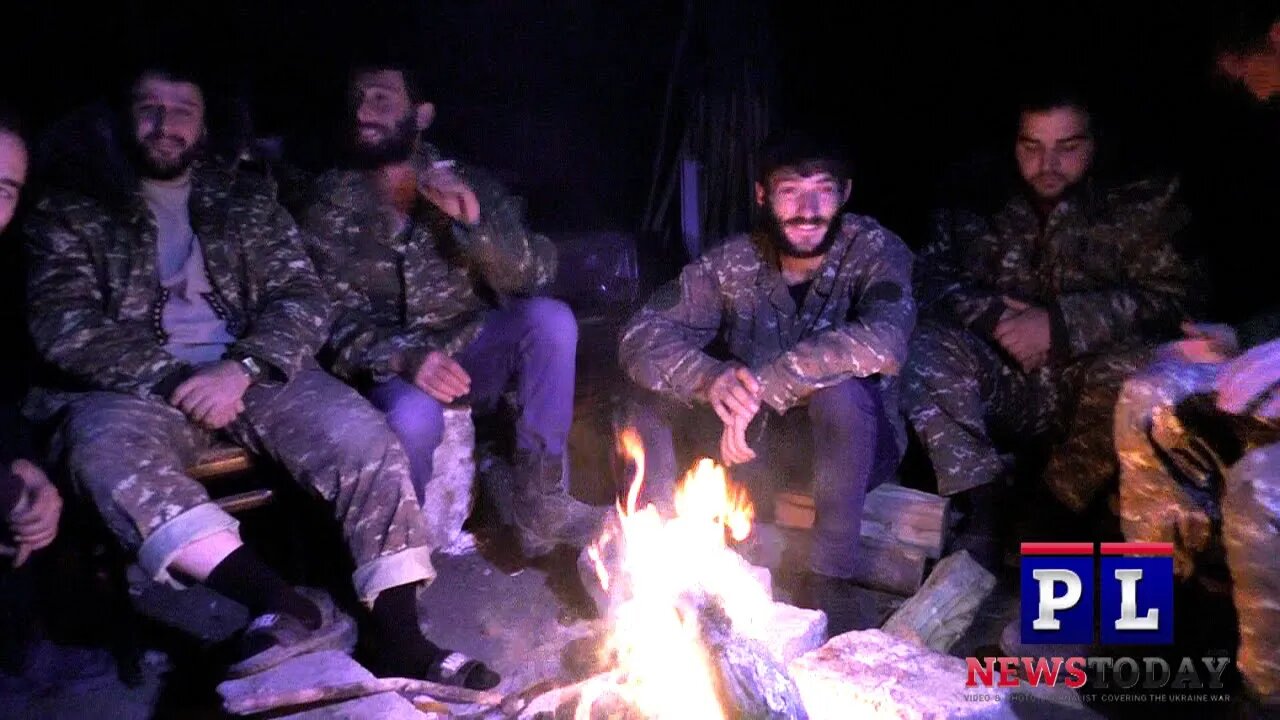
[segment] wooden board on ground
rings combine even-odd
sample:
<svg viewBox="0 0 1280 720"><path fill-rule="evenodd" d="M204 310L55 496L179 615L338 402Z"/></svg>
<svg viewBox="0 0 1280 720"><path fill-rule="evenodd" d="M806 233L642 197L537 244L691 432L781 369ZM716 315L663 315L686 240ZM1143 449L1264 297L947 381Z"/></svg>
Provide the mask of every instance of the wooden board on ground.
<svg viewBox="0 0 1280 720"><path fill-rule="evenodd" d="M852 578L853 582L864 587L890 592L905 596L913 594L921 587L928 559L923 553L916 549L896 544L879 544L864 537L855 552L859 560Z"/></svg>
<svg viewBox="0 0 1280 720"><path fill-rule="evenodd" d="M331 650L299 656L267 671L241 679L224 681L216 688L226 707L235 707L237 700L306 689L318 686L363 682L375 679L370 672L354 660L340 651ZM396 693L381 693L375 695L304 709L297 713L278 716L290 720L336 720L340 718L354 720L422 720L427 716L417 710L412 703Z"/></svg>
<svg viewBox="0 0 1280 720"><path fill-rule="evenodd" d="M918 592L898 609L885 623L882 629L887 633L919 644L939 652L946 652L972 623L982 602L996 585L995 577L970 557L967 551L959 551L940 561Z"/></svg>
<svg viewBox="0 0 1280 720"><path fill-rule="evenodd" d="M946 545L949 522L949 502L947 498L895 485L881 485L868 493L864 507L861 530L862 537L882 545L896 544L918 550L931 559L939 559ZM783 492L775 496L775 523L788 528L808 529L813 527L816 515L813 497L801 493Z"/></svg>

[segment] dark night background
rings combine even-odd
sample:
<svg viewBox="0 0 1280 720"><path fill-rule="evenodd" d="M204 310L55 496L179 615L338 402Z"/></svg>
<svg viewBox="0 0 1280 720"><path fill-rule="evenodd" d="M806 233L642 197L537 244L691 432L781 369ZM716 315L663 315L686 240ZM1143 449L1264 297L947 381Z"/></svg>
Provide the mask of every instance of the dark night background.
<svg viewBox="0 0 1280 720"><path fill-rule="evenodd" d="M683 47L672 93L671 132L679 133L695 88L733 90L745 78L764 95L763 112L775 123L802 123L833 130L849 143L856 162L854 208L877 216L914 246L920 245L923 213L944 191L966 196L991 190L1007 166L1012 101L1026 84L1068 71L1091 82L1110 168L1121 177L1151 170L1184 172L1203 238L1250 250L1226 275L1258 267L1255 254L1276 235L1280 128L1270 110L1250 107L1242 93L1213 80L1204 34L1210 3L1176 4L1155 1L1054 3L772 2L765 0L659 0L652 2L469 0L462 2L342 2L338 0L237 0L215 3L75 3L58 0L6 2L5 89L36 128L108 88L132 51L178 45L201 49L228 79L246 79L260 131L286 134L291 158L304 165L323 165L327 129L340 114L342 68L352 48L370 42L408 51L425 71L439 116L428 137L448 151L493 169L529 200L530 221L540 231L615 230L638 234L641 255L672 267L685 259L670 234L639 234L650 190L666 88L677 46ZM745 177L729 175L745 195Z"/></svg>

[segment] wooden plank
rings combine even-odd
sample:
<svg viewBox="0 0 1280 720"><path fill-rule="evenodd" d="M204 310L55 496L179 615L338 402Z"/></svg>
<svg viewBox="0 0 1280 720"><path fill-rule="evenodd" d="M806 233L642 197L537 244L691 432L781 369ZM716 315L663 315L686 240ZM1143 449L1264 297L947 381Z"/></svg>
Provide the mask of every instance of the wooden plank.
<svg viewBox="0 0 1280 720"><path fill-rule="evenodd" d="M879 544L895 544L918 550L931 560L940 558L945 547L949 528L949 500L935 495L895 485L881 485L868 493L864 507L861 530L863 538ZM782 527L798 529L811 529L815 521L816 513L813 498L805 494L793 492L780 492L775 495L775 523Z"/></svg>
<svg viewBox="0 0 1280 720"><path fill-rule="evenodd" d="M951 554L940 562L919 591L898 609L881 628L887 633L919 644L939 652L946 652L971 625L981 604L997 583L995 577L970 557L966 550Z"/></svg>
<svg viewBox="0 0 1280 720"><path fill-rule="evenodd" d="M266 488L263 488L226 496L215 500L216 504L227 513L234 514L262 507L272 502L274 495L273 490Z"/></svg>
<svg viewBox="0 0 1280 720"><path fill-rule="evenodd" d="M904 596L912 595L920 588L923 581L928 558L917 549L894 543L886 544L875 543L863 538L855 552L858 560L852 580L855 584Z"/></svg>
<svg viewBox="0 0 1280 720"><path fill-rule="evenodd" d="M195 464L187 468L187 474L194 479L202 482L228 474L242 472L251 468L253 463L251 455L245 449L235 446L218 446L201 453Z"/></svg>
<svg viewBox="0 0 1280 720"><path fill-rule="evenodd" d="M919 549L932 559L940 559L944 550L949 527L949 500L936 495L896 485L881 485L868 493L864 508L861 531L864 537L879 539L892 538L905 545Z"/></svg>

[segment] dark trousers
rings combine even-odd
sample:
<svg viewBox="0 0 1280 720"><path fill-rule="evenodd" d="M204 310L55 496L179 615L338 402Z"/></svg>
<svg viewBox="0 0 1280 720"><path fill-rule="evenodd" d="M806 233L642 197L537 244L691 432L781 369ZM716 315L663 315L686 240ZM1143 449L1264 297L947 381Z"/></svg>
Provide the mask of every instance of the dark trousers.
<svg viewBox="0 0 1280 720"><path fill-rule="evenodd" d="M572 311L562 302L546 298L514 299L508 306L488 313L479 336L454 358L471 377L471 391L467 399L475 411L483 413L494 409L506 389L514 384L518 412L515 424L516 450L553 456L563 455L572 420L577 326ZM370 388L369 400L386 414L387 421L408 454L411 478L420 501L433 472L433 453L442 440L444 428L442 404L404 379L396 378Z"/></svg>
<svg viewBox="0 0 1280 720"><path fill-rule="evenodd" d="M893 474L898 456L893 433L876 383L873 379L855 378L811 394L807 405L778 416L765 407L748 430L748 441L758 456L752 462L729 469L732 481L747 487L759 514L766 519L771 513L773 493L788 485L786 460L798 454L796 444L786 440L797 435L798 423L807 420L811 462L800 462L801 471L811 472L816 518L809 566L814 573L841 578L852 577L859 560L856 551L866 493ZM708 407L690 408L651 394L642 394L631 404L629 422L640 434L646 450L646 476L642 499L668 511L677 478L682 476L684 468L677 466L675 436L693 441L694 453L716 457L723 424Z"/></svg>

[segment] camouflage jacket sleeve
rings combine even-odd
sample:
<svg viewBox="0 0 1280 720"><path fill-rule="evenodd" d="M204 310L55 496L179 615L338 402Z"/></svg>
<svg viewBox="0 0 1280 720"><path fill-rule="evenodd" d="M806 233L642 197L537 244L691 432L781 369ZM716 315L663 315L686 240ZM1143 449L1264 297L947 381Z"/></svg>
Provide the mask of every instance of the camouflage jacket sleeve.
<svg viewBox="0 0 1280 720"><path fill-rule="evenodd" d="M476 194L480 210L480 219L475 226L453 223L453 233L458 245L488 286L496 292L506 295L529 295L549 284L554 277L557 260L556 248L547 237L530 231L525 225L523 201L507 192L496 179L479 169L465 168L459 173Z"/></svg>
<svg viewBox="0 0 1280 720"><path fill-rule="evenodd" d="M1178 251L1175 237L1184 229L1188 219L1186 211L1174 200L1177 182L1171 184L1143 210L1144 216L1133 241L1122 252L1124 282L1113 287L1083 292L1062 293L1050 310L1053 326L1053 348L1056 355L1072 358L1096 352L1133 338L1155 339L1175 332L1179 323L1187 315L1187 305L1194 280L1192 268Z"/></svg>
<svg viewBox="0 0 1280 720"><path fill-rule="evenodd" d="M866 377L878 374L897 375L906 358L908 342L915 324L916 307L912 292L912 254L897 237L889 236L883 250L875 255L865 269L861 295L851 309L847 321L803 340L772 361L755 370L761 384L762 400L781 414L815 390L836 385L852 377Z"/></svg>
<svg viewBox="0 0 1280 720"><path fill-rule="evenodd" d="M330 311L328 299L307 254L301 234L290 215L280 206L272 201L261 245L264 251L254 260L261 265L252 271L262 285L259 289L258 306L247 333L229 348L231 355L249 355L268 363L287 379L297 373L306 361L316 354L329 324Z"/></svg>
<svg viewBox="0 0 1280 720"><path fill-rule="evenodd" d="M704 350L719 334L722 318L722 302L715 273L703 258L685 267L680 276L657 290L647 303L622 329L619 350L619 362L630 379L639 385L689 404L727 363L717 361Z"/></svg>
<svg viewBox="0 0 1280 720"><path fill-rule="evenodd" d="M950 319L983 336L990 337L999 318L1005 309L1000 293L983 281L970 265L962 260L963 243L975 241L981 225L977 218L966 213L944 210L935 212L931 220L932 236L921 252L916 266L914 283L922 314Z"/></svg>
<svg viewBox="0 0 1280 720"><path fill-rule="evenodd" d="M77 222L73 226L50 200L44 200L34 210L26 223L29 259L27 288L29 330L41 358L61 371L94 389L149 396L160 383L186 370L187 365L161 348L148 321L117 322L106 314L106 302L90 247L107 245L104 240L90 236L107 231L104 223Z"/></svg>

